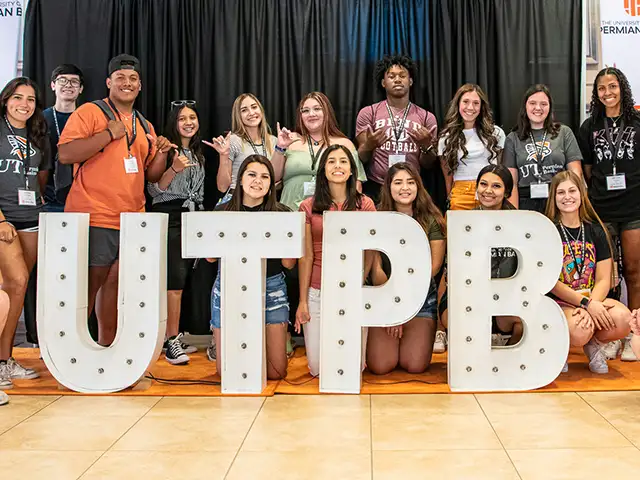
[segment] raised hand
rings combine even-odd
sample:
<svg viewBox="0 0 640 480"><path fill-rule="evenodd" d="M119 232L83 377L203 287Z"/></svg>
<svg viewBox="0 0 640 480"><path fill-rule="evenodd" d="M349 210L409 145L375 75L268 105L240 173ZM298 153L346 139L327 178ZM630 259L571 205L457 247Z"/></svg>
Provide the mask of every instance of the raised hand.
<svg viewBox="0 0 640 480"><path fill-rule="evenodd" d="M433 137L429 131L429 129L421 125L417 125L415 130L407 129L408 134L416 144L427 147L431 147L433 143Z"/></svg>
<svg viewBox="0 0 640 480"><path fill-rule="evenodd" d="M368 125L365 132L364 147L366 151L372 151L382 145L389 140L390 140L390 136L386 134L386 130L384 128L380 128L374 132L370 125Z"/></svg>
<svg viewBox="0 0 640 480"><path fill-rule="evenodd" d="M170 142L166 137L162 136L154 137L150 134L146 134L147 138L153 142L154 142L156 147L158 151L164 154L168 152L172 148L179 149L176 145Z"/></svg>
<svg viewBox="0 0 640 480"><path fill-rule="evenodd" d="M294 133L284 127L281 128L279 122L277 124L277 145L281 148L285 149L289 147L296 139Z"/></svg>
<svg viewBox="0 0 640 480"><path fill-rule="evenodd" d="M230 140L231 132L228 132L225 137L221 136L216 137L212 139L212 143L204 140L202 142L207 145L213 148L218 152L220 156L228 156L230 151Z"/></svg>
<svg viewBox="0 0 640 480"><path fill-rule="evenodd" d="M109 130L114 140L118 140L124 137L126 133L126 128L123 122L119 121L112 120L108 122L107 130Z"/></svg>
<svg viewBox="0 0 640 480"><path fill-rule="evenodd" d="M180 173L182 171L186 168L196 165L195 163L191 163L186 155L181 155L176 152L171 167L176 173Z"/></svg>

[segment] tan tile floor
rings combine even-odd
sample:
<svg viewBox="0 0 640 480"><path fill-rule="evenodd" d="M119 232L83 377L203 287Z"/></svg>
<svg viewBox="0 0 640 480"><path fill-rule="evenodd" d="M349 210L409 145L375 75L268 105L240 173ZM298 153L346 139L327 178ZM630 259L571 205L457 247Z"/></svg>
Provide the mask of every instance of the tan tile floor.
<svg viewBox="0 0 640 480"><path fill-rule="evenodd" d="M640 473L640 392L604 392L583 394L561 393L462 395L277 396L269 398L121 397L52 397L12 396L10 405L0 407L0 476L1 480L132 479L208 479L266 479L271 480L350 479L568 479L637 478Z"/></svg>

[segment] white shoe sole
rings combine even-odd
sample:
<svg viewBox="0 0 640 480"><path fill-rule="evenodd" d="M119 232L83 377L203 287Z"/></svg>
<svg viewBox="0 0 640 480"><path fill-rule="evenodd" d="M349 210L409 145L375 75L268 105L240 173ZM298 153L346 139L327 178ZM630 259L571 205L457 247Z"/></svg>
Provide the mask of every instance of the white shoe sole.
<svg viewBox="0 0 640 480"><path fill-rule="evenodd" d="M11 376L11 379L14 380L31 380L39 378L41 376L37 373L33 373L33 374L22 376Z"/></svg>
<svg viewBox="0 0 640 480"><path fill-rule="evenodd" d="M185 356L181 356L176 359L171 359L165 356L166 361L172 365L180 365L188 363L190 359L189 358L188 356L184 355Z"/></svg>
<svg viewBox="0 0 640 480"><path fill-rule="evenodd" d="M444 345L440 345L436 346L434 345L433 353L443 353L446 351L446 347Z"/></svg>

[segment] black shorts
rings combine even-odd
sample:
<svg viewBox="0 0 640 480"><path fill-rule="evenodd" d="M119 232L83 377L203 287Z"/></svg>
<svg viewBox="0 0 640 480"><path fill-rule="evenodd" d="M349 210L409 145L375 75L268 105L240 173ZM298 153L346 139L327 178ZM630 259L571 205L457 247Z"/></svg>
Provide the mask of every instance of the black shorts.
<svg viewBox="0 0 640 480"><path fill-rule="evenodd" d="M167 268L167 290L183 290L190 272L192 271L195 259L186 259L182 258L181 231L181 225L170 222L168 229Z"/></svg>
<svg viewBox="0 0 640 480"><path fill-rule="evenodd" d="M39 226L39 220L31 221L18 221L7 219L7 222L11 223L14 227L16 231L38 232Z"/></svg>
<svg viewBox="0 0 640 480"><path fill-rule="evenodd" d="M100 267L113 265L119 256L120 230L98 227L89 226L89 267Z"/></svg>

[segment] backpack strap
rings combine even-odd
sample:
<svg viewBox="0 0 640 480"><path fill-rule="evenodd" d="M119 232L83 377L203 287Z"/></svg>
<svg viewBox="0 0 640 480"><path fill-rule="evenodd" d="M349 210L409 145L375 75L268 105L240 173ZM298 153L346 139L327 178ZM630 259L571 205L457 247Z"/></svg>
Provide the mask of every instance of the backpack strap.
<svg viewBox="0 0 640 480"><path fill-rule="evenodd" d="M149 123L145 117L137 110L135 110L136 116L140 122L142 126L143 130L149 146L147 157L144 163L147 161L150 154L152 150L152 144L151 140L146 137L146 135L150 133L150 128ZM117 120L113 111L108 104L104 100L100 99L92 102L94 104L99 107L104 114L107 119L111 121L115 121Z"/></svg>
<svg viewBox="0 0 640 480"><path fill-rule="evenodd" d="M145 136L148 142L148 153L144 163L147 161L152 150L152 142L146 135L150 133L150 128L149 124L147 120L140 112L136 110L136 115L141 124L142 125Z"/></svg>

